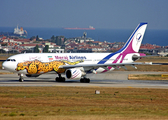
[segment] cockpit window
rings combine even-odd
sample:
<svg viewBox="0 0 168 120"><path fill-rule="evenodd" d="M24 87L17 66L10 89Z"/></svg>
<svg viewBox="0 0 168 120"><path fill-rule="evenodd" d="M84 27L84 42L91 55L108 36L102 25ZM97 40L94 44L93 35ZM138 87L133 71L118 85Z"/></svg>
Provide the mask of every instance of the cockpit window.
<svg viewBox="0 0 168 120"><path fill-rule="evenodd" d="M11 59L11 61L17 61L15 59Z"/></svg>
<svg viewBox="0 0 168 120"><path fill-rule="evenodd" d="M15 62L17 60L13 59L8 59L5 61L11 61Z"/></svg>

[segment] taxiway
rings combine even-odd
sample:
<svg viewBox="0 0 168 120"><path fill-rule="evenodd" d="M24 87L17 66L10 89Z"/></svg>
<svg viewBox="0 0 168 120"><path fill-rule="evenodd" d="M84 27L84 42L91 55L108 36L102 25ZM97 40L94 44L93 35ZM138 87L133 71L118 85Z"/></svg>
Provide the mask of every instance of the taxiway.
<svg viewBox="0 0 168 120"><path fill-rule="evenodd" d="M168 89L168 80L161 81L157 80L152 81L146 80L127 80L128 74L165 74L165 72L144 72L126 71L111 71L113 72L109 72L101 74L91 74L87 76L91 79L91 82L89 83L80 83L80 81L78 80L67 80L64 82L57 82L56 83L55 78L57 75L52 73L44 74L36 78L37 77L30 77L30 78L25 76L24 78L24 82L20 82L18 81L19 77L17 74L0 74L0 86L60 86L85 87L114 87L133 88L159 88ZM0 72L8 72L6 71L0 70Z"/></svg>

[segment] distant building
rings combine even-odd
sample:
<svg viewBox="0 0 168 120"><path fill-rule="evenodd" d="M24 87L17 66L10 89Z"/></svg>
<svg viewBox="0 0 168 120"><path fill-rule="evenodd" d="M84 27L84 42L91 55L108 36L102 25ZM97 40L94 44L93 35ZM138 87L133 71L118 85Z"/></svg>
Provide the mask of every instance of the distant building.
<svg viewBox="0 0 168 120"><path fill-rule="evenodd" d="M64 53L64 49L61 49L61 46L55 45L49 45L49 52L56 53Z"/></svg>
<svg viewBox="0 0 168 120"><path fill-rule="evenodd" d="M91 38L87 38L87 33L85 32L84 31L83 36L79 37L69 38L69 40L74 41L78 43L83 43L87 41L93 41L95 40Z"/></svg>
<svg viewBox="0 0 168 120"><path fill-rule="evenodd" d="M50 48L49 52L56 53L64 53L64 49L55 49L51 50Z"/></svg>

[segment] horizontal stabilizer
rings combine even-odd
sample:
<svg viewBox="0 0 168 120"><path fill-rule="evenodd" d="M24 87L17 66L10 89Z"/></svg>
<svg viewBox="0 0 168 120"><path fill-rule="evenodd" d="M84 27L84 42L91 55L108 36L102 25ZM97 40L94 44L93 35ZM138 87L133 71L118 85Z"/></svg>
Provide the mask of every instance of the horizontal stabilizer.
<svg viewBox="0 0 168 120"><path fill-rule="evenodd" d="M133 56L131 57L136 59L139 58L149 57L152 57L161 56L159 55L149 55L145 56Z"/></svg>
<svg viewBox="0 0 168 120"><path fill-rule="evenodd" d="M152 65L168 65L168 63L152 63Z"/></svg>

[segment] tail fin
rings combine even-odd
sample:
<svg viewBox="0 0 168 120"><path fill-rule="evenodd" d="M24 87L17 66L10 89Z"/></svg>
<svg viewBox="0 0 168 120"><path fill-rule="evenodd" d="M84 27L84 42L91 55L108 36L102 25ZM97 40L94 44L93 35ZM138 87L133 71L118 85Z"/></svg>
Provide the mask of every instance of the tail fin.
<svg viewBox="0 0 168 120"><path fill-rule="evenodd" d="M100 61L99 60L98 64L103 64L113 56L119 53L121 53L117 58L117 59L112 62L115 63L116 63L123 53L126 54L121 58L123 59L119 62L122 62L124 58L125 55L129 53L136 53L138 52L143 38L147 25L147 23L140 23L136 28L125 44L120 50L114 53L112 53L108 55Z"/></svg>
<svg viewBox="0 0 168 120"><path fill-rule="evenodd" d="M125 44L122 48L123 49L118 50L121 52L130 53L130 52L133 53L138 52L143 38L147 25L147 23L140 23L136 28Z"/></svg>

